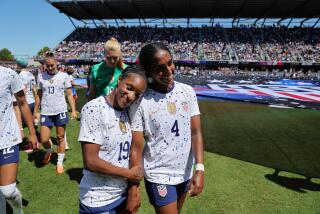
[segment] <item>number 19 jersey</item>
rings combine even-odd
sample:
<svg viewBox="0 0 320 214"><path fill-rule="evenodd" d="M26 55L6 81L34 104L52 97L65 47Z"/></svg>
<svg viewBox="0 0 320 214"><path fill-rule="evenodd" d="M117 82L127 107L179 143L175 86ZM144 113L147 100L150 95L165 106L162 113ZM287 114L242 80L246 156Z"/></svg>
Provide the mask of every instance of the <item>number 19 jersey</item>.
<svg viewBox="0 0 320 214"><path fill-rule="evenodd" d="M194 160L191 147L191 117L200 114L196 96L194 90L189 86L178 82L174 82L174 88L169 93L160 93L148 88L140 102L137 102L130 107L131 127L132 131L144 131L145 143L143 154L143 162L145 173L145 178L150 182L163 184L176 185L190 179L192 175L193 165Z"/></svg>
<svg viewBox="0 0 320 214"><path fill-rule="evenodd" d="M101 96L89 102L82 108L81 117L80 132L78 140L81 142L87 142L100 145L99 157L109 163L118 167L127 168L129 167L129 156L132 137L128 116L126 111L118 111L113 109L106 101L104 96ZM83 177L80 184L80 200L82 204L91 207L99 207L107 205L122 197L126 191L127 185L127 181L125 178L98 173L91 172L85 169L83 171Z"/></svg>

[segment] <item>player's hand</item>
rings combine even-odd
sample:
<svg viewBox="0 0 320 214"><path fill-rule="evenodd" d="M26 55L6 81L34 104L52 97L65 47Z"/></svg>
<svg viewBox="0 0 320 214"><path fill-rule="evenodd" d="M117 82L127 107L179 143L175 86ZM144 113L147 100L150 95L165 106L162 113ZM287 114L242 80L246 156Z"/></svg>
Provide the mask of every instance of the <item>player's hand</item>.
<svg viewBox="0 0 320 214"><path fill-rule="evenodd" d="M133 214L137 213L139 208L141 204L140 187L141 186L133 185L128 188L128 193L127 202L126 211L131 214Z"/></svg>
<svg viewBox="0 0 320 214"><path fill-rule="evenodd" d="M143 174L142 167L140 166L135 166L130 169L129 170L128 177L129 181L134 182L138 182L142 180L143 178Z"/></svg>
<svg viewBox="0 0 320 214"><path fill-rule="evenodd" d="M28 140L30 145L32 146L32 149L37 149L38 140L36 134L29 134Z"/></svg>
<svg viewBox="0 0 320 214"><path fill-rule="evenodd" d="M189 193L191 197L199 195L202 192L204 184L204 171L196 171L191 180L190 186L189 189Z"/></svg>
<svg viewBox="0 0 320 214"><path fill-rule="evenodd" d="M77 119L77 111L72 111L71 114L71 119L74 120L72 119Z"/></svg>

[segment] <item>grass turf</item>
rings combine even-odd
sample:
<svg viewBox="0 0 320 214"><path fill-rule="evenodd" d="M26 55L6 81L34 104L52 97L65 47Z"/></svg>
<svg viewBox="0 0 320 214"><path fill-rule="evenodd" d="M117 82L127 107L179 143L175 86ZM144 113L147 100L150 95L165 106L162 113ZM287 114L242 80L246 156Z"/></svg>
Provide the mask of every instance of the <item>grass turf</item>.
<svg viewBox="0 0 320 214"><path fill-rule="evenodd" d="M293 109L275 109L264 106L239 103L215 102L199 102L202 113L202 124L205 146L205 163L206 171L204 192L198 197L188 198L181 213L320 213L320 179L314 178L310 181L300 174L307 175L314 177L319 176L319 149L320 132L316 129L320 127L320 111ZM20 189L23 195L26 206L24 210L26 214L50 213L69 214L78 212L78 184L81 178L82 158L80 146L77 140L79 129L79 121L72 120L67 129L68 141L71 148L67 153L65 163L67 172L59 176L55 172L54 160L47 167L41 164L43 150L29 155L21 151L18 179ZM153 213L153 209L149 204L144 188L142 188L142 203L139 213ZM274 173L275 169L280 170L280 174ZM84 102L80 100L78 109ZM294 173L284 172L289 171Z"/></svg>

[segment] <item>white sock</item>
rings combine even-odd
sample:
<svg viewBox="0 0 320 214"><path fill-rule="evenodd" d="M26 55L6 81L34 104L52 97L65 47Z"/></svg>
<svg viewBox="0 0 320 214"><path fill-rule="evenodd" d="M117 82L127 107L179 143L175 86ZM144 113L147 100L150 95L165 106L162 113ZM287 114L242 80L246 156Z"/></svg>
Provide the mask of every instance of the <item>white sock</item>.
<svg viewBox="0 0 320 214"><path fill-rule="evenodd" d="M0 213L2 214L6 214L6 200L3 194L0 192Z"/></svg>
<svg viewBox="0 0 320 214"><path fill-rule="evenodd" d="M63 165L63 161L65 156L65 153L58 153L57 165Z"/></svg>
<svg viewBox="0 0 320 214"><path fill-rule="evenodd" d="M16 187L16 183L12 183L14 184L4 185L6 186L0 186L0 191L3 195L7 201L11 206L13 210L13 214L23 214L22 207L22 195L18 188Z"/></svg>

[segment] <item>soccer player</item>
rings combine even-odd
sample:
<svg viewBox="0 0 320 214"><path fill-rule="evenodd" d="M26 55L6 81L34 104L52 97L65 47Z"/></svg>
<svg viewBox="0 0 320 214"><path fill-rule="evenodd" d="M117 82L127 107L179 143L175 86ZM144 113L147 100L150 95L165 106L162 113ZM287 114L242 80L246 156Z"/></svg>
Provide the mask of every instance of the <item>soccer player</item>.
<svg viewBox="0 0 320 214"><path fill-rule="evenodd" d="M0 66L0 143L0 213L6 213L6 201L11 205L14 214L19 214L23 213L22 208L22 195L16 185L19 157L19 150L18 145L22 140L18 124L13 109L13 96L15 97L25 118L26 124L29 130L29 142L35 149L37 142L37 140L31 113L23 91L24 86L17 73L11 69Z"/></svg>
<svg viewBox="0 0 320 214"><path fill-rule="evenodd" d="M82 108L79 141L82 146L83 159L84 163L83 177L80 184L80 205L79 214L100 213L115 213L126 208L125 205L127 185L127 180L137 182L143 178L142 168L138 165L129 169L129 155L132 136L130 128L129 119L126 108L143 94L147 86L147 79L141 67L129 66L119 78L117 87L107 96L101 96L89 102Z"/></svg>
<svg viewBox="0 0 320 214"><path fill-rule="evenodd" d="M68 118L67 105L65 97L65 92L67 92L67 97L72 110L71 115L71 120L77 117L74 101L71 89L71 84L70 79L66 73L61 72L57 70L57 62L52 53L48 53L45 58L44 63L45 67L45 71L39 74L38 79L38 94L40 103L38 102L35 103L35 113L37 113L41 102L41 126L40 133L41 143L47 151L44 157L43 162L44 164L48 164L51 158L52 152L52 146L49 141L52 127L55 126L56 128L56 134L58 142L58 146L57 150L58 154L58 158L56 167L56 171L59 175L64 172L64 168L63 163L65 155L65 142L64 137L65 133L65 129L69 119Z"/></svg>
<svg viewBox="0 0 320 214"><path fill-rule="evenodd" d="M23 59L17 59L17 71L24 85L25 86L24 91L29 108L33 115L34 113L35 98L36 100L37 98L37 94L36 83L34 75L26 69L28 66L28 61ZM26 144L25 151L28 153L33 151L33 150L30 146L30 144L28 144L27 146ZM25 125L25 121L23 116L22 114L22 118Z"/></svg>
<svg viewBox="0 0 320 214"><path fill-rule="evenodd" d="M201 193L204 183L203 146L203 142L201 130L200 115L197 99L194 90L190 86L174 81L173 75L175 67L173 63L172 55L167 47L160 43L152 43L143 47L139 56L139 61L141 65L146 71L147 76L150 80L147 91L144 93L141 103L137 102L130 107L130 111L131 127L133 132L133 136L130 159L132 167L138 166L143 162L145 184L150 203L154 206L156 213L164 214L166 213L175 214L179 213L181 209L188 192L191 196L195 196ZM137 185L133 185L130 189L128 195L128 209L134 212L138 205L139 193L138 195ZM193 173L193 168L195 158L195 173ZM132 206L136 202L136 206Z"/></svg>
<svg viewBox="0 0 320 214"><path fill-rule="evenodd" d="M99 96L103 95L107 95L117 86L118 79L122 72L127 66L122 60L121 47L120 43L114 38L112 38L106 42L104 47L105 57L105 61L98 64L92 66L90 82L89 97L88 99L91 100Z"/></svg>

